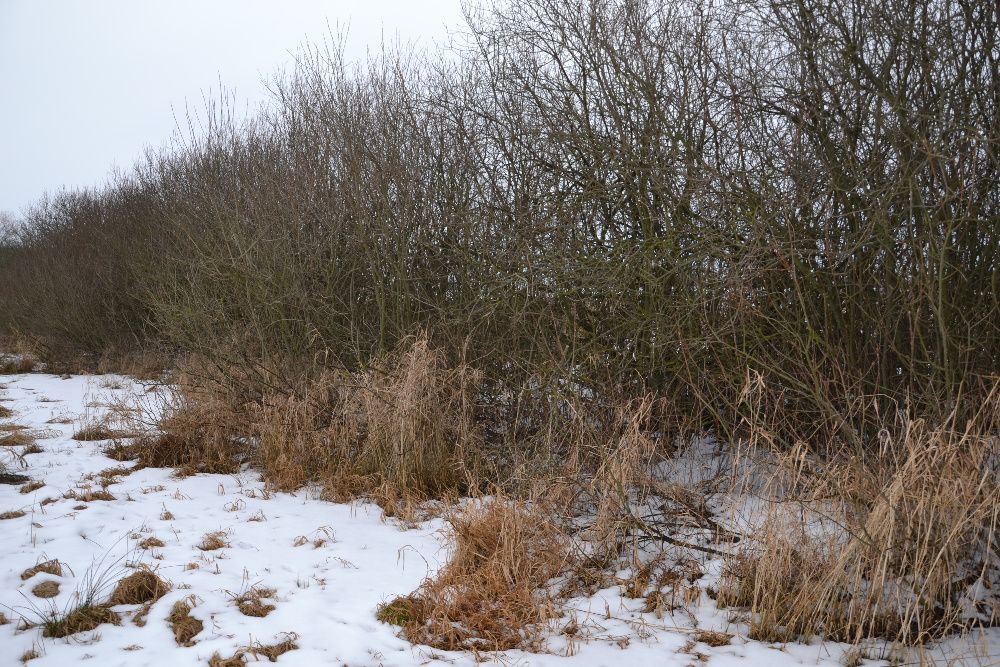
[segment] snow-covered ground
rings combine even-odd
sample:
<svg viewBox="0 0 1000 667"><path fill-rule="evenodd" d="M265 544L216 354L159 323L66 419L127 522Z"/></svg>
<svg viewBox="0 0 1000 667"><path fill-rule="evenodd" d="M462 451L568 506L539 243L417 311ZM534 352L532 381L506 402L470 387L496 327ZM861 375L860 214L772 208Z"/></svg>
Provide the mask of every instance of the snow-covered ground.
<svg viewBox="0 0 1000 667"><path fill-rule="evenodd" d="M413 590L447 558L442 520L431 520L413 528L382 518L379 508L364 503L338 504L322 501L309 492L269 493L255 471L234 475L200 474L178 480L166 469L143 469L122 476L107 487L115 499L84 502L63 494L101 488L89 475L123 465L104 456L102 442L78 442L69 437L84 422L99 417L115 393L143 390L126 377L28 375L0 376L2 405L15 413L1 422L29 426L43 451L19 457L22 447L0 447L0 456L10 469L45 484L25 494L19 485L0 485L0 513L21 510L25 515L0 521L0 610L11 622L0 627L0 666L17 665L26 651L39 654L28 664L35 665L206 665L213 654L229 657L241 647L279 642L293 633L298 648L281 655L276 662L287 665L474 665L478 657L467 653L447 653L412 645L396 636L397 629L374 618L378 604ZM579 667L641 665L841 665L850 647L829 643L770 645L742 638L740 624L704 594L672 614L643 613L643 599L626 599L616 584L590 597L570 600L543 653L480 654L478 660L497 664ZM108 625L63 639L43 639L39 627L23 628L21 619L34 620L53 606L64 609L95 575L117 581L138 564L146 565L171 584L171 590L151 607L144 626L133 622L138 606L116 606L123 619L121 626ZM930 654L940 664L997 664L1000 636L992 631L935 647ZM166 619L175 601L193 600L193 615L205 624L192 646L178 646ZM273 588L275 610L262 619L242 615L233 599L254 586ZM51 558L63 563L63 576L40 573L22 581L22 571ZM698 628L733 633L731 643L715 647L698 641ZM49 601L34 597L31 589L48 579L60 583L60 593ZM205 534L220 532L227 546L208 552L198 548ZM704 561L706 589L718 575L719 561ZM143 549L138 543L154 536L165 545Z"/></svg>

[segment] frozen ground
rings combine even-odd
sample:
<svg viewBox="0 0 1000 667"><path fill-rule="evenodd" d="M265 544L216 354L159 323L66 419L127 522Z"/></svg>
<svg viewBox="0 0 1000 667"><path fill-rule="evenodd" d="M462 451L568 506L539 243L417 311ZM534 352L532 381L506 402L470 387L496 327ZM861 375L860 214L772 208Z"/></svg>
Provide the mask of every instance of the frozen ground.
<svg viewBox="0 0 1000 667"><path fill-rule="evenodd" d="M31 667L75 665L206 665L215 652L227 658L242 646L276 643L294 632L298 648L277 658L283 665L474 665L478 657L467 653L442 653L398 639L395 628L374 619L378 603L411 591L447 557L442 522L434 519L412 529L382 518L378 508L367 504L336 504L315 499L310 493L267 493L257 473L174 478L168 469L143 469L121 477L107 488L115 499L83 502L63 495L101 486L87 476L121 464L102 455L102 442L77 442L69 436L84 422L98 417L114 393L136 389L128 378L32 374L0 377L2 404L15 413L4 421L32 428L43 451L18 457L21 447L0 447L0 455L13 471L44 482L43 487L22 495L19 485L0 485L0 513L21 510L25 515L0 521L0 609L11 622L0 627L0 667L18 664L25 652L36 651ZM591 597L571 600L560 626L555 627L545 653L480 654L478 661L507 665L542 665L574 667L642 665L844 665L846 646L834 644L769 645L741 638L741 627L703 593L684 610L661 616L642 612L644 601L623 598L621 586L612 586ZM171 592L155 603L141 628L131 618L139 607L117 606L124 622L62 639L43 639L39 628L19 627L54 606L64 609L93 574L120 579L141 562L172 584ZM992 631L934 648L927 656L939 664L998 664L1000 637ZM166 620L173 603L184 598L197 602L192 614L205 623L193 646L178 647ZM243 616L232 599L252 586L275 588L274 609L265 619ZM39 574L22 581L22 571L48 558L64 563L63 576ZM698 628L733 633L730 644L714 647L697 641ZM61 593L50 601L33 597L31 588L46 580L58 581ZM227 546L212 552L196 547L206 534L221 531ZM709 560L702 586L711 586L720 564ZM143 549L138 542L156 536L165 546Z"/></svg>

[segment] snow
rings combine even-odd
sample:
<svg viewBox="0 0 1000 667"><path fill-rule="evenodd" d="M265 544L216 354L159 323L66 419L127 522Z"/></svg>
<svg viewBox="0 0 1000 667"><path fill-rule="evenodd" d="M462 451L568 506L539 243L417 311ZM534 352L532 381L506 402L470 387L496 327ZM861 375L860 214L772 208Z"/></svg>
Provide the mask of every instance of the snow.
<svg viewBox="0 0 1000 667"><path fill-rule="evenodd" d="M24 517L0 521L0 609L12 622L0 627L0 666L16 665L27 650L41 654L28 664L37 667L75 664L204 666L215 652L225 657L253 643L272 644L294 632L298 648L277 658L284 665L475 665L478 656L466 653L448 653L412 645L396 636L397 629L374 618L378 604L413 590L448 558L443 520L433 518L414 527L383 518L379 509L367 503L338 504L320 500L315 492L271 493L253 470L236 475L201 474L179 479L166 469L141 469L108 486L116 500L83 502L62 496L66 491L100 486L84 477L121 464L102 455L102 442L76 442L70 436L80 424L100 416L117 393L145 390L127 377L30 375L1 376L3 405L15 411L8 421L31 427L44 451L18 458L16 448L0 447L0 457L12 470L46 482L44 487L23 495L17 485L0 485L0 512L23 509ZM702 556L703 588L697 601L661 618L643 611L644 600L625 599L618 585L569 601L542 654L518 651L478 655L479 663L573 667L656 665L841 665L850 647L829 643L771 645L745 639L745 628L725 610L719 610L703 590L717 580L720 562ZM94 576L116 581L141 562L172 584L171 591L153 605L143 627L131 619L138 606L115 607L124 618L121 626L107 625L63 639L43 639L40 628L19 628L21 616L32 621L51 604L32 596L31 589L46 579L61 583L61 592L50 602L62 610ZM993 629L980 636L958 639L932 649L945 665L959 655L979 654L971 664L991 664L988 655L999 653L1000 637ZM174 602L194 599L193 615L205 623L193 646L178 647L166 621ZM273 587L275 610L263 619L240 614L232 599L253 586ZM718 630L736 635L728 646L713 647L693 641L694 628ZM64 563L63 576L39 574L23 582L20 573L41 561L55 558ZM228 545L216 552L197 549L204 535L221 530ZM153 535L166 545L143 550L137 543ZM573 624L576 633L559 632Z"/></svg>

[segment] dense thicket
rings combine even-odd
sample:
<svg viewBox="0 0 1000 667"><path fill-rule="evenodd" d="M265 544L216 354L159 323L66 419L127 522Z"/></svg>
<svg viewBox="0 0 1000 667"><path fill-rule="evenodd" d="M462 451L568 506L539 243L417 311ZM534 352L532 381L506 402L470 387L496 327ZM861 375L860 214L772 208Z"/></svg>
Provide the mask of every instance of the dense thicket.
<svg viewBox="0 0 1000 667"><path fill-rule="evenodd" d="M5 327L56 348L97 353L156 345L197 353L225 368L238 367L247 392L294 386L290 379L330 366L358 367L420 329L440 348L484 373L483 405L531 403L560 390L586 396L656 394L671 398L671 415L728 436L750 420L769 419L779 439L864 451L887 414L901 407L925 415L978 404L987 379L1000 369L1000 143L997 4L980 0L679 0L531 0L474 8L454 53L445 58L388 53L359 67L347 66L337 46L306 48L293 71L275 80L273 109L248 122L233 122L224 109L208 110L209 126L167 147L101 189L59 194L34 206L0 255L0 297ZM747 378L759 378L760 400L747 400Z"/></svg>

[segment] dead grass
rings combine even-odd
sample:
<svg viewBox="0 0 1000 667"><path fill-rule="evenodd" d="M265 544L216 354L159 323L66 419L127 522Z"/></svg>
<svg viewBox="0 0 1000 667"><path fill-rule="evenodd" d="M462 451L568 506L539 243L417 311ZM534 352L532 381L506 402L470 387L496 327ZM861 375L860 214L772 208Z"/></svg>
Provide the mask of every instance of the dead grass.
<svg viewBox="0 0 1000 667"><path fill-rule="evenodd" d="M203 378L206 371L187 362L172 376L175 392L134 393L120 399L111 406L111 420L118 429L136 437L129 442L117 439L107 447L105 454L118 461L137 461L137 467L176 468L179 476L198 472L215 473L235 473L247 455L245 416L228 402L232 397L205 387L193 377Z"/></svg>
<svg viewBox="0 0 1000 667"><path fill-rule="evenodd" d="M45 599L55 597L59 592L60 586L58 582L50 581L46 581L34 586L31 591L34 596Z"/></svg>
<svg viewBox="0 0 1000 667"><path fill-rule="evenodd" d="M223 658L220 654L216 652L209 658L208 667L244 667L246 663L243 652L239 652L228 658Z"/></svg>
<svg viewBox="0 0 1000 667"><path fill-rule="evenodd" d="M372 369L355 379L359 389L347 394L348 414L354 412L360 419L358 431L364 434L357 456L350 459L354 469L345 471L349 477L371 477L382 496L398 497L437 498L466 489L481 448L480 437L473 418L473 398L480 382L480 375L465 365L449 367L443 353L430 347L425 335L403 342L395 354L373 362Z"/></svg>
<svg viewBox="0 0 1000 667"><path fill-rule="evenodd" d="M209 660L209 667L241 667L247 664L246 656L250 655L258 662L263 655L270 662L276 662L281 655L298 648L296 642L299 636L294 633L283 633L285 639L279 642L268 645L256 642L237 650L235 654L228 658L224 658L218 653L213 654Z"/></svg>
<svg viewBox="0 0 1000 667"><path fill-rule="evenodd" d="M36 439L26 428L18 425L3 425L8 428L2 429L8 431L0 436L0 446L12 447L19 446L28 446L34 444Z"/></svg>
<svg viewBox="0 0 1000 667"><path fill-rule="evenodd" d="M372 361L367 371L350 374L330 371L287 392L268 394L251 405L238 398L244 395L239 382L192 362L177 376L177 388L160 408L165 416L150 427L155 411L143 402L156 400L137 396L131 405L115 408L124 429L148 431L131 442L113 442L105 453L116 460L134 460L145 466L177 468L179 475L194 472L232 472L249 457L248 439L257 439L260 445L253 450L253 462L261 467L270 486L288 491L313 480L322 483L329 498L346 499L366 494L390 509L403 502L448 496L467 490L480 456L481 440L473 418L473 401L479 382L478 374L465 365L449 366L443 353L430 348L426 338L411 339L394 354Z"/></svg>
<svg viewBox="0 0 1000 667"><path fill-rule="evenodd" d="M154 536L150 536L140 541L138 545L141 549L148 550L153 548L157 548L164 547L165 543L161 540Z"/></svg>
<svg viewBox="0 0 1000 667"><path fill-rule="evenodd" d="M121 625L121 617L105 605L96 605L86 604L75 608L65 615L59 614L44 620L42 636L48 638L63 638L81 632L93 630L102 624Z"/></svg>
<svg viewBox="0 0 1000 667"><path fill-rule="evenodd" d="M25 512L22 510L13 510L11 511L7 511L0 513L0 520L6 520L18 518L25 516Z"/></svg>
<svg viewBox="0 0 1000 667"><path fill-rule="evenodd" d="M10 418L14 415L14 411L9 408L5 406L0 406L0 419L6 419Z"/></svg>
<svg viewBox="0 0 1000 667"><path fill-rule="evenodd" d="M97 473L88 474L84 479L98 482L105 489L112 484L120 483L121 477L129 475L135 472L135 468L131 466L114 466L102 470Z"/></svg>
<svg viewBox="0 0 1000 667"><path fill-rule="evenodd" d="M27 580L39 573L46 573L55 576L62 576L63 572L61 563L56 558L39 563L34 566L23 571L20 576L22 581Z"/></svg>
<svg viewBox="0 0 1000 667"><path fill-rule="evenodd" d="M15 357L8 357L0 361L0 374L24 374L32 372L36 366L37 362L34 358L27 356L20 355Z"/></svg>
<svg viewBox="0 0 1000 667"><path fill-rule="evenodd" d="M195 642L193 638L205 628L202 621L190 615L194 602L191 598L174 603L168 618L168 622L173 632L176 643L180 646L193 646Z"/></svg>
<svg viewBox="0 0 1000 667"><path fill-rule="evenodd" d="M719 647L729 645L733 636L734 635L718 631L704 630L699 630L694 633L693 637L695 641L706 644L712 647Z"/></svg>
<svg viewBox="0 0 1000 667"><path fill-rule="evenodd" d="M132 605L153 602L159 599L170 590L170 586L153 572L147 569L141 569L118 581L109 599L109 605Z"/></svg>
<svg viewBox="0 0 1000 667"><path fill-rule="evenodd" d="M402 627L421 622L425 617L424 604L420 598L411 595L407 596L400 596L388 602L379 605L376 611L376 618L381 622Z"/></svg>
<svg viewBox="0 0 1000 667"><path fill-rule="evenodd" d="M75 431L72 435L72 439L79 441L102 441L125 437L129 435L120 431L110 429L104 424L95 423L86 425Z"/></svg>
<svg viewBox="0 0 1000 667"><path fill-rule="evenodd" d="M225 539L225 533L221 531L215 531L204 535L202 541L197 546L197 548L203 551L211 551L229 547L229 543Z"/></svg>
<svg viewBox="0 0 1000 667"><path fill-rule="evenodd" d="M41 657L37 650L33 649L29 649L24 651L18 660L23 664L25 664L32 660Z"/></svg>
<svg viewBox="0 0 1000 667"><path fill-rule="evenodd" d="M251 654L257 661L261 655L266 657L269 662L276 662L278 657L288 652L298 648L297 641L298 635L294 633L284 633L285 639L279 642L267 645L257 642L253 643L244 649L245 652Z"/></svg>
<svg viewBox="0 0 1000 667"><path fill-rule="evenodd" d="M77 500L82 502L101 501L112 501L117 500L115 496L105 489L72 489L64 494L63 498Z"/></svg>
<svg viewBox="0 0 1000 667"><path fill-rule="evenodd" d="M10 622L3 612L0 612L0 626L8 624Z"/></svg>
<svg viewBox="0 0 1000 667"><path fill-rule="evenodd" d="M992 576L979 555L983 544L990 544L1000 523L1000 486L991 468L997 456L997 426L1000 422L1000 403L995 395L977 418L959 427L951 418L938 426L915 418L887 425L879 453L820 461L800 450L766 459L772 467L764 495L772 500L756 527L724 569L719 605L746 607L750 613L750 637L769 641L818 636L856 644L867 637L882 637L908 645L920 644L965 628L962 599L975 581ZM993 625L1000 616L987 600L976 611L981 623Z"/></svg>
<svg viewBox="0 0 1000 667"><path fill-rule="evenodd" d="M144 350L122 352L116 351L106 351L98 361L96 367L96 372L100 374L115 374L124 375L141 380L153 381L162 379L167 369L171 367L173 360L171 355L156 349L142 349ZM117 381L106 380L105 384L118 385Z"/></svg>
<svg viewBox="0 0 1000 667"><path fill-rule="evenodd" d="M0 432L17 432L22 431L29 430L30 427L14 423L4 423L0 425Z"/></svg>
<svg viewBox="0 0 1000 667"><path fill-rule="evenodd" d="M570 559L568 539L544 511L525 504L504 500L494 500L471 508L449 518L454 557L435 577L427 580L413 594L396 599L379 608L378 617L385 622L399 623L406 638L412 642L446 650L506 650L518 647L532 647L541 635L545 622L555 617L553 597L549 589L550 581L566 569Z"/></svg>
<svg viewBox="0 0 1000 667"><path fill-rule="evenodd" d="M262 618L266 616L277 607L265 601L266 599L274 597L276 593L275 589L271 588L255 586L244 592L233 597L234 602L241 613L246 616Z"/></svg>
<svg viewBox="0 0 1000 667"><path fill-rule="evenodd" d="M0 425L0 432L17 432L29 430L29 427L20 424L12 423L4 423Z"/></svg>
<svg viewBox="0 0 1000 667"><path fill-rule="evenodd" d="M6 468L1 460L0 463L0 484L9 485L18 485L26 483L30 481L29 476L13 473L5 472Z"/></svg>
<svg viewBox="0 0 1000 667"><path fill-rule="evenodd" d="M28 483L19 488L19 492L22 494L27 494L33 492L37 490L45 487L45 483L39 480L35 480Z"/></svg>

